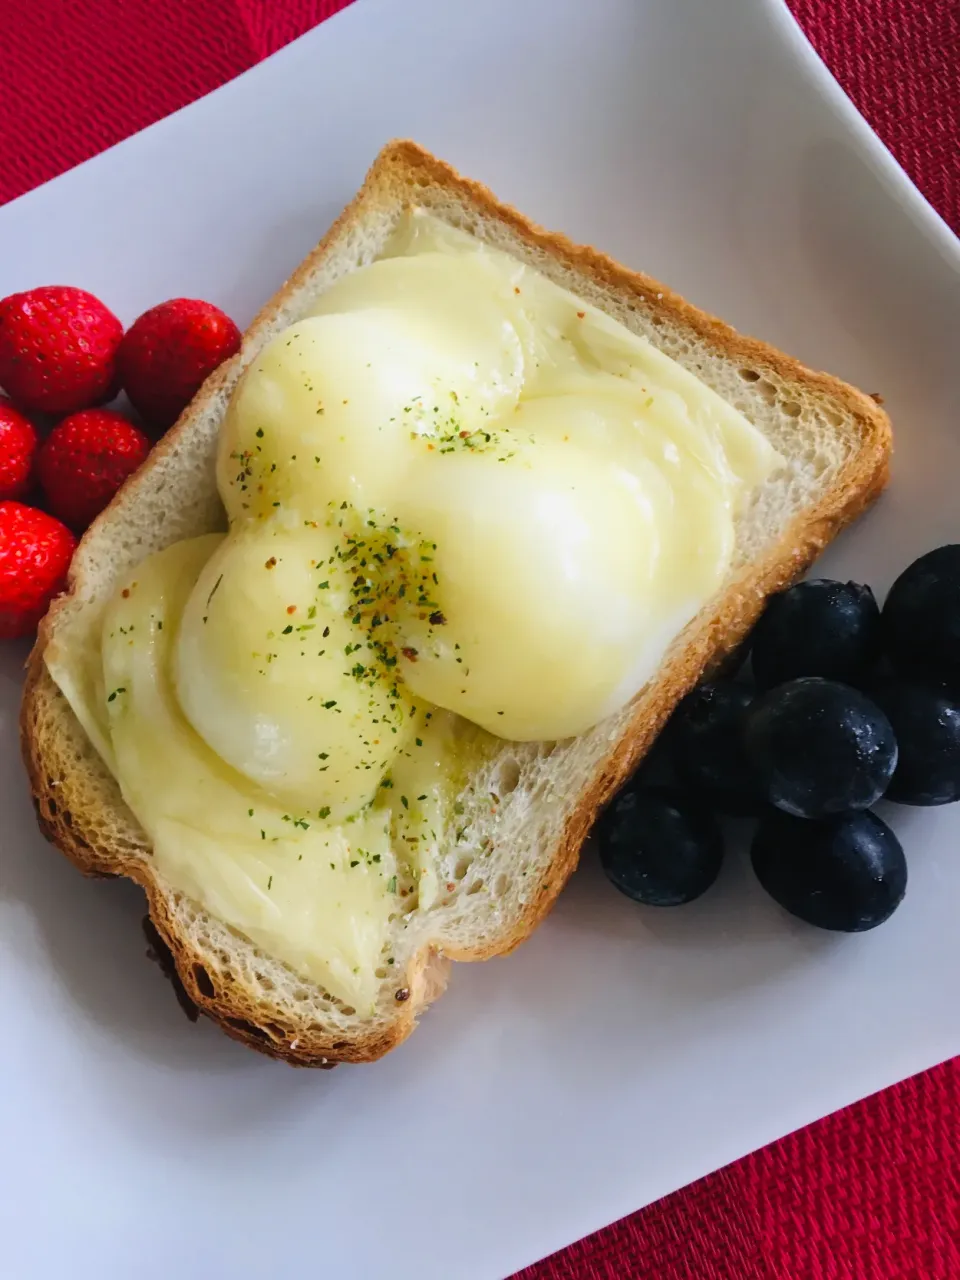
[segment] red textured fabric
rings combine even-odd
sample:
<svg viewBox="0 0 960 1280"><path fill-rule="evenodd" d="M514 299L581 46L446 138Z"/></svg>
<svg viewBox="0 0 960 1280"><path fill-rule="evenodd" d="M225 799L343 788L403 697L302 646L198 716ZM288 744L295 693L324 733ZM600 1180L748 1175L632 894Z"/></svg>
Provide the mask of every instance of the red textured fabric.
<svg viewBox="0 0 960 1280"><path fill-rule="evenodd" d="M853 101L932 205L956 232L960 233L960 0L787 0L794 13L822 57Z"/></svg>
<svg viewBox="0 0 960 1280"><path fill-rule="evenodd" d="M519 1273L513 1280L956 1280L960 1277L960 1062L959 1058L824 1119Z"/></svg>
<svg viewBox="0 0 960 1280"><path fill-rule="evenodd" d="M7 0L0 4L0 198L9 199L54 176L220 85L257 61L246 26L235 6L225 2L158 3L153 0Z"/></svg>
<svg viewBox="0 0 960 1280"><path fill-rule="evenodd" d="M515 1280L960 1280L960 1064L960 1059L859 1103L685 1189L521 1273ZM207 92L339 9L349 0L7 0L0 12L0 204ZM852 99L945 220L960 233L960 0L788 0L810 38Z"/></svg>

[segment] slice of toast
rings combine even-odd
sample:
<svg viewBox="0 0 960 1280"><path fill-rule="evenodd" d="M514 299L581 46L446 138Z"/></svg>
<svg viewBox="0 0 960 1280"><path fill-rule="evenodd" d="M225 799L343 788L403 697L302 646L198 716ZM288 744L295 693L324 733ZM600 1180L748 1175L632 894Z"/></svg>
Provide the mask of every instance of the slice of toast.
<svg viewBox="0 0 960 1280"><path fill-rule="evenodd" d="M373 1061L404 1040L427 1004L444 988L449 960L477 960L511 951L545 918L577 862L580 847L599 809L630 775L680 698L740 645L770 594L792 582L837 533L881 492L887 477L891 438L887 417L872 399L829 375L816 372L700 311L654 280L540 228L411 142L395 142L380 153L356 199L248 329L241 352L212 375L172 430L83 538L73 563L68 592L50 609L29 662L21 716L22 748L41 829L85 874L133 878L146 892L155 942L163 942L188 999L238 1041L298 1065ZM722 589L672 643L657 675L623 710L581 737L555 745L505 743L471 780L467 795L479 797L470 845L450 839L439 878L456 883L454 893L422 911L396 942L396 964L382 980L374 1013L360 1015L258 948L165 882L152 861L150 843L44 664L46 647L88 643L97 610L129 567L175 541L224 527L214 470L217 430L241 373L267 341L306 313L316 298L338 278L378 257L402 215L415 206L516 257L651 341L734 405L768 437L786 461L738 521L736 557Z"/></svg>

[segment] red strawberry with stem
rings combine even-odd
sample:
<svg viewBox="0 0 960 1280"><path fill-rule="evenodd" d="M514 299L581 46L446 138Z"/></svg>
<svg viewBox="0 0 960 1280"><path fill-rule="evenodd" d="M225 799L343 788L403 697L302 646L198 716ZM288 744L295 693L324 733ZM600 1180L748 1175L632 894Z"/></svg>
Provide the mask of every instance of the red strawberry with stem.
<svg viewBox="0 0 960 1280"><path fill-rule="evenodd" d="M50 515L16 501L1 501L0 506L0 638L13 638L32 634L54 596L64 588L68 568L76 545L76 538L64 525Z"/></svg>
<svg viewBox="0 0 960 1280"><path fill-rule="evenodd" d="M67 417L55 427L40 448L37 460L37 474L50 511L72 529L82 531L109 503L126 478L140 466L150 451L150 440L120 413L106 409L91 409Z"/></svg>
<svg viewBox="0 0 960 1280"><path fill-rule="evenodd" d="M0 397L0 500L21 498L29 489L38 440L34 425L13 407L9 401Z"/></svg>
<svg viewBox="0 0 960 1280"><path fill-rule="evenodd" d="M242 336L234 322L220 309L205 301L177 298L157 305L140 316L125 334L118 353L118 370L121 382L135 408L151 428L162 432L173 424L212 371L240 348Z"/></svg>
<svg viewBox="0 0 960 1280"><path fill-rule="evenodd" d="M0 383L18 408L54 414L70 413L96 404L111 395L115 387L116 356L123 332L120 321L103 303L87 291L69 286L47 286L13 294L0 300Z"/></svg>

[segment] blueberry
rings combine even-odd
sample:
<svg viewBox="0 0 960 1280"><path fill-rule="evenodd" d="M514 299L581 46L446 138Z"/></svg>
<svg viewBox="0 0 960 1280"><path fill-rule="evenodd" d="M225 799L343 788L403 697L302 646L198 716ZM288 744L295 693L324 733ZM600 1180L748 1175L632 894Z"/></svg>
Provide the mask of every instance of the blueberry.
<svg viewBox="0 0 960 1280"><path fill-rule="evenodd" d="M868 931L887 920L905 896L907 867L901 844L889 827L872 812L850 813L819 822L809 822L772 810L760 823L751 848L752 865L761 885L787 912L822 929L850 932Z"/></svg>
<svg viewBox="0 0 960 1280"><path fill-rule="evenodd" d="M752 815L758 813L763 803L763 798L743 746L743 731L745 715L755 696L743 685L720 681L701 685L680 704L671 723L670 733L678 781L718 811L735 815Z"/></svg>
<svg viewBox="0 0 960 1280"><path fill-rule="evenodd" d="M761 696L747 714L745 729L746 752L757 774L767 800L781 810L803 818L818 819L852 810L866 809L880 798L889 784L897 762L897 743L890 722L881 710L864 695L849 686L809 676L783 684Z"/></svg>
<svg viewBox="0 0 960 1280"><path fill-rule="evenodd" d="M890 591L882 612L882 628L884 644L894 665L903 673L949 680L956 687L960 688L960 545L954 544L939 547L916 560L898 577Z"/></svg>
<svg viewBox="0 0 960 1280"><path fill-rule="evenodd" d="M915 682L893 681L876 689L873 697L889 719L897 739L899 754L897 766L886 794L888 799L904 804L930 806L952 803L960 798L960 704L942 691Z"/></svg>
<svg viewBox="0 0 960 1280"><path fill-rule="evenodd" d="M811 578L771 598L752 635L752 664L755 681L762 688L768 688L797 677L816 676L856 684L875 662L880 654L880 611L871 588L860 583Z"/></svg>
<svg viewBox="0 0 960 1280"><path fill-rule="evenodd" d="M606 875L617 888L635 901L654 906L670 906L684 904L700 896L716 880L723 858L723 838L714 817L669 788L629 787L616 798L598 823L600 861Z"/></svg>

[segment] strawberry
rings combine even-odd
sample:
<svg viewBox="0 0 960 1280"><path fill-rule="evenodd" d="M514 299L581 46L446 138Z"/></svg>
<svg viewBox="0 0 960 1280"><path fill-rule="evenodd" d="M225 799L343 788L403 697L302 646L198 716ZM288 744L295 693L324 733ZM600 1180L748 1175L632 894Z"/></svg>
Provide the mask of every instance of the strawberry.
<svg viewBox="0 0 960 1280"><path fill-rule="evenodd" d="M31 422L16 410L7 400L0 398L0 500L21 498L29 487L38 440L36 432Z"/></svg>
<svg viewBox="0 0 960 1280"><path fill-rule="evenodd" d="M118 412L106 409L91 409L67 417L55 427L40 448L37 459L37 474L50 511L72 529L82 531L111 500L125 479L135 471L145 459L150 449L149 439Z"/></svg>
<svg viewBox="0 0 960 1280"><path fill-rule="evenodd" d="M139 317L124 336L118 354L118 369L121 382L134 406L150 427L162 431L173 424L212 371L241 347L241 333L232 320L216 307L204 301L178 298L157 305Z"/></svg>
<svg viewBox="0 0 960 1280"><path fill-rule="evenodd" d="M65 286L48 286L10 295L0 301L0 383L19 408L56 414L73 412L96 404L111 394L115 384L115 358L123 333L121 322L93 295L81 289Z"/></svg>
<svg viewBox="0 0 960 1280"><path fill-rule="evenodd" d="M32 634L54 596L64 587L68 568L76 545L76 538L64 525L50 515L16 501L1 501L0 506L0 638L13 638Z"/></svg>

